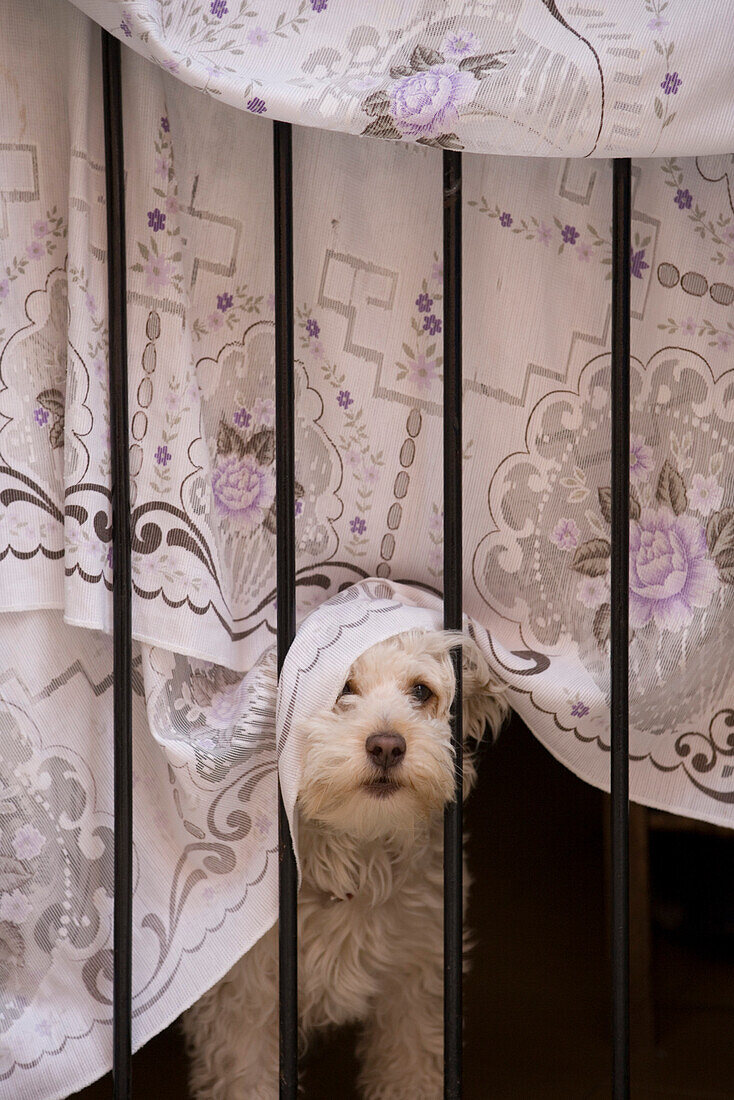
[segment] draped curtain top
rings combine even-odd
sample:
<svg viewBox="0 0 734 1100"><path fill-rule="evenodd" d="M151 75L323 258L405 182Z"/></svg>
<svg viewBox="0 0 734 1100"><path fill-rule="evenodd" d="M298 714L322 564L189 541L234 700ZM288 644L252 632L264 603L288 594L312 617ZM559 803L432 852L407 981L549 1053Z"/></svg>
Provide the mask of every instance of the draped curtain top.
<svg viewBox="0 0 734 1100"><path fill-rule="evenodd" d="M545 157L684 156L730 152L734 126L734 32L728 0L703 4L684 0L560 0L379 0L147 0L73 0L83 11L137 52L196 89L243 110L305 126L481 153Z"/></svg>

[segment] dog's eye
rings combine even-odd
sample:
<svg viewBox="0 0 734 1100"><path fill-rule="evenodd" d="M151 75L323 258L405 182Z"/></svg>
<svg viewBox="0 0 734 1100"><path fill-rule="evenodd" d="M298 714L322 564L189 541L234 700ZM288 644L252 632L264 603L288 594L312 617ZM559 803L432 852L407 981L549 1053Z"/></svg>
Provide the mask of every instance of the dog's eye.
<svg viewBox="0 0 734 1100"><path fill-rule="evenodd" d="M355 694L353 685L351 681L347 681L342 688L339 694L338 698L341 698L347 695Z"/></svg>
<svg viewBox="0 0 734 1100"><path fill-rule="evenodd" d="M432 697L433 693L425 684L419 683L413 686L411 690L411 695L415 700L421 704L425 703Z"/></svg>

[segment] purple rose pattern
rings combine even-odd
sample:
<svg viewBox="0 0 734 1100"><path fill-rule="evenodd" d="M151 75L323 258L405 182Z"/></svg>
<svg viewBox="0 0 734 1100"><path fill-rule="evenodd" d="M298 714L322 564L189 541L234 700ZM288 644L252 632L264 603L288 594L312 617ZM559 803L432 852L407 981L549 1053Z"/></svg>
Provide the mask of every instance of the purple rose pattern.
<svg viewBox="0 0 734 1100"><path fill-rule="evenodd" d="M474 100L480 82L506 64L495 55L481 53L481 46L474 33L464 30L446 34L441 45L442 52L420 45L415 47L409 61L394 64L389 72L392 82L389 86L372 91L362 102L362 110L372 118L362 134L393 140L412 138L421 143L445 148L462 149L461 144L454 130L460 117L460 109Z"/></svg>
<svg viewBox="0 0 734 1100"><path fill-rule="evenodd" d="M249 529L253 529L262 522L275 497L275 475L271 468L260 465L254 455L246 454L240 456L232 453L218 458L212 473L212 488L215 504L219 514Z"/></svg>
<svg viewBox="0 0 734 1100"><path fill-rule="evenodd" d="M471 73L460 71L455 65L447 64L434 67L424 72L418 72L398 79L390 90L390 114L403 135L415 137L433 137L447 132L458 120L458 107L473 99L476 81Z"/></svg>
<svg viewBox="0 0 734 1100"><path fill-rule="evenodd" d="M640 506L635 488L648 480L653 468L653 452L640 435L631 436L630 460L629 609L631 629L640 631L651 623L660 631L677 633L689 627L697 610L705 610L722 584L734 584L734 508L722 508L723 489L714 473L693 475L688 487L674 461L664 461L656 483L654 506ZM576 546L570 567L582 575L576 597L584 606L594 611L593 632L599 645L605 644L609 635L609 597L608 580L611 550L610 540L598 536L581 543L579 529L572 520L563 519L558 524L549 538L565 550ZM611 522L611 493L608 487L598 489L598 502L604 521Z"/></svg>
<svg viewBox="0 0 734 1100"><path fill-rule="evenodd" d="M692 516L678 515L666 508L641 510L639 521L630 525L630 578L629 599L630 623L633 628L645 627L652 618L660 630L679 631L690 623L696 608L707 608L719 584L716 566L708 555L705 530Z"/></svg>

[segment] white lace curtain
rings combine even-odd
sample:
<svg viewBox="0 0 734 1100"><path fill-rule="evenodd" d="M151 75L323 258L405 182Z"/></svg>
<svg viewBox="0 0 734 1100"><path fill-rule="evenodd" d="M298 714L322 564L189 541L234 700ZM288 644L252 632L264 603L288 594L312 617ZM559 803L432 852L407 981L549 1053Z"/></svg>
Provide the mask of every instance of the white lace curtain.
<svg viewBox="0 0 734 1100"><path fill-rule="evenodd" d="M366 5L346 0L34 3L1 0L0 87L0 861L0 1097L65 1097L109 1068L111 1048L111 578L104 181L99 24L122 38L126 146L135 666L135 1045L161 1029L233 963L276 917L275 816L273 329L271 117L295 121L298 603L301 618L356 581L359 597L396 615L433 615L442 587L440 146L490 154L465 157L465 609L514 706L549 750L584 780L605 787L608 775L610 155L633 156L631 544L631 793L637 801L731 825L734 801L734 704L731 681L734 556L734 269L732 24L725 5L629 0L582 6L526 1ZM294 797L299 766L295 748L285 778ZM351 612L338 600L324 621Z"/></svg>

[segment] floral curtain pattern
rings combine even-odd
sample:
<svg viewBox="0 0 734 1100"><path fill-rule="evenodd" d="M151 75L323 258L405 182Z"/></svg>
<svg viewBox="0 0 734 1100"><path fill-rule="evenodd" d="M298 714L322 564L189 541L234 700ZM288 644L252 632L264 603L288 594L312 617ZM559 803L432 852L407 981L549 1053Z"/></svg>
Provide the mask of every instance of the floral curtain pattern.
<svg viewBox="0 0 734 1100"><path fill-rule="evenodd" d="M373 13L356 0L72 0L80 8L134 50L195 89L248 112L324 129L474 152L531 156L620 156L626 150L640 157L728 153L734 94L731 90L729 11L724 0L700 8L677 0L619 0L591 6L552 0L474 0L382 2Z"/></svg>
<svg viewBox="0 0 734 1100"><path fill-rule="evenodd" d="M297 724L276 753L272 198L270 117L299 117L294 137L298 614L327 614L300 633L300 645L361 597L434 616L442 588L441 417L442 358L441 145L490 146L549 157L464 157L465 231L465 609L495 671L509 686L511 702L546 748L584 780L604 788L608 780L610 209L610 151L660 155L633 161L630 792L640 802L730 826L734 801L734 703L731 682L734 504L733 374L734 222L731 125L723 122L730 79L713 99L697 74L696 16L678 4L617 4L608 19L641 18L638 82L618 79L616 97L655 91L649 120L643 105L613 151L611 117L582 106L554 145L546 139L554 114L535 81L501 85L518 113L499 122L496 101L474 99L518 60L531 17L553 21L546 49L573 38L571 99L600 74L554 4L464 5L440 24L425 4L394 34L388 8L368 65L345 30L349 5L261 6L253 16L231 2L155 6L166 33L146 24L141 3L82 5L134 47L124 52L135 698L135 917L134 1042L139 1046L199 996L277 917L275 767L295 800L298 773ZM99 26L73 4L3 0L0 163L0 897L0 1097L65 1097L109 1068L111 965L111 539L104 176ZM194 50L167 66L175 34L216 55L225 25L235 42L203 96ZM333 51L273 92L266 71L280 49L295 74L331 35ZM605 87L611 87L636 48L610 30ZM707 37L713 80L727 30ZM261 70L235 52L247 34ZM346 93L361 71L380 78Z"/></svg>

